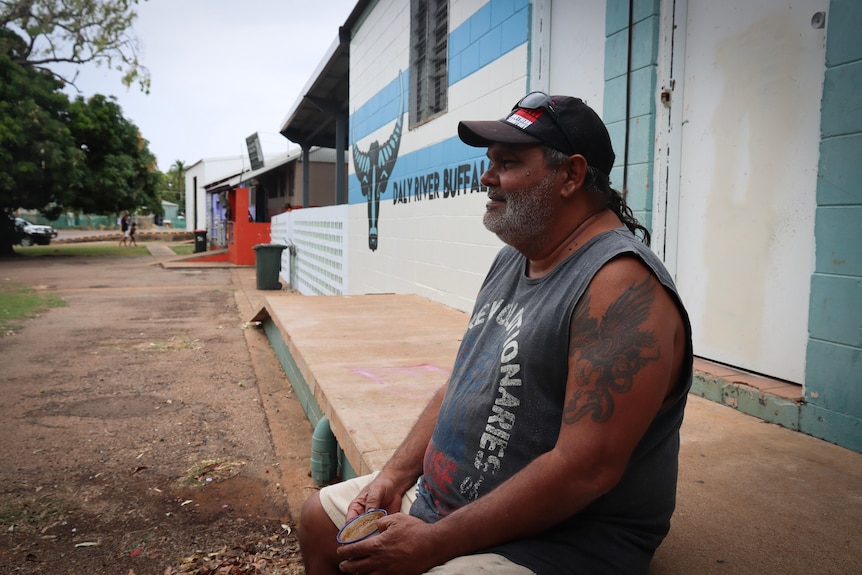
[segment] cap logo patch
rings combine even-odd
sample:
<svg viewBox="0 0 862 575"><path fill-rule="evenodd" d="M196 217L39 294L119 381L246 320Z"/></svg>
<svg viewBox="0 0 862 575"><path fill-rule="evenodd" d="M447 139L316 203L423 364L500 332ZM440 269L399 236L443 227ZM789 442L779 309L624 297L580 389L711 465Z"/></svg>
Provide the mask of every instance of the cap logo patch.
<svg viewBox="0 0 862 575"><path fill-rule="evenodd" d="M506 122L515 126L523 130L525 130L541 117L545 110L541 108L533 110L520 108L506 118Z"/></svg>

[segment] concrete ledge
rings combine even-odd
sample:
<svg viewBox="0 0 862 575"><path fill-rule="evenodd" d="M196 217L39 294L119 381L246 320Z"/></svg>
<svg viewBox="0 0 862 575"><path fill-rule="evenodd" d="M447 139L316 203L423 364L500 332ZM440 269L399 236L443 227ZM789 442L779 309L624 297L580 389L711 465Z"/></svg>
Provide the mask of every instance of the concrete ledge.
<svg viewBox="0 0 862 575"><path fill-rule="evenodd" d="M261 323L313 426L323 416L327 417L344 456L343 478L380 469L410 430L430 397L447 380L468 319L464 313L421 297L410 295L321 296L307 297L291 294L264 297L264 307L252 319Z"/></svg>
<svg viewBox="0 0 862 575"><path fill-rule="evenodd" d="M824 440L862 454L862 422L857 418L844 413L834 411L806 401L802 386L754 374L705 360L696 357L694 379L691 393L765 421Z"/></svg>
<svg viewBox="0 0 862 575"><path fill-rule="evenodd" d="M697 361L697 392L714 397L715 401L691 396L682 429L677 507L670 534L655 556L649 575L725 575L729 573L812 573L838 575L857 572L862 559L862 532L858 528L862 507L862 455L745 414L743 409L756 410L771 418L798 412L800 387ZM466 314L416 296L390 295L366 296L303 296L285 292L264 295L253 321L259 320L312 424L327 416L344 453L343 472L346 477L380 468L407 433L426 400L448 375L468 319Z"/></svg>
<svg viewBox="0 0 862 575"><path fill-rule="evenodd" d="M263 299L264 306L254 318L260 322L312 425L325 416L329 419L339 445L345 477L380 469L409 430L427 399L448 376L468 318L466 314L417 296L401 295L329 296L307 297L280 293ZM695 375L691 393L771 423L799 432L804 403L800 386L752 374L698 358L695 362Z"/></svg>
<svg viewBox="0 0 862 575"><path fill-rule="evenodd" d="M716 376L702 360L696 366L691 393L738 410L742 412L793 430L799 430L800 408L802 401L800 386L793 386L799 389L798 398L788 397L786 393L778 394L773 390L756 387L740 381L734 381L732 375Z"/></svg>

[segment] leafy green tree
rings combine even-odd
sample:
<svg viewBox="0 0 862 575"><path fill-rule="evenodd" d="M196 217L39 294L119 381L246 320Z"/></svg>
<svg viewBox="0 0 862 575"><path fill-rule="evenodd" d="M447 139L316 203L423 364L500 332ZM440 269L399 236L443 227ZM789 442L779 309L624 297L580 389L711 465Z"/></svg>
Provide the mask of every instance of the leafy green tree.
<svg viewBox="0 0 862 575"><path fill-rule="evenodd" d="M60 91L61 83L48 73L20 66L6 53L0 53L0 254L11 252L16 233L12 217L17 208L40 209L49 216L57 216L62 205L69 199L70 189L78 186L85 169L85 154L77 148L68 124L69 112L69 99Z"/></svg>
<svg viewBox="0 0 862 575"><path fill-rule="evenodd" d="M137 41L127 33L137 15L133 9L139 0L0 0L0 255L11 253L16 234L12 217L18 208L37 209L52 219L66 209L105 214L142 209L158 213L163 211L156 195L160 173L144 139L134 125L124 118L116 102L103 96L71 101L61 90L67 85L74 85L74 79L57 72L57 65L107 65L123 73L123 82L127 87L136 81L144 92L149 90L149 72L137 59Z"/></svg>
<svg viewBox="0 0 862 575"><path fill-rule="evenodd" d="M180 160L176 160L170 167L166 175L171 193L171 197L166 197L167 200L184 207L185 176L186 166L184 162Z"/></svg>
<svg viewBox="0 0 862 575"><path fill-rule="evenodd" d="M12 60L20 65L46 71L56 76L66 84L74 85L74 79L60 74L52 64L70 64L74 66L86 64L104 65L123 73L122 82L127 87L136 82L143 91L148 93L150 84L149 70L138 60L139 45L137 39L128 33L137 15L134 9L139 0L0 0L0 29L11 31L24 41L24 50L17 50ZM9 53L9 42L16 43L14 38L0 36L0 53Z"/></svg>
<svg viewBox="0 0 862 575"><path fill-rule="evenodd" d="M155 159L135 125L123 117L121 107L111 98L98 95L86 100L80 97L70 104L69 125L77 147L84 152L87 168L76 183L75 193L66 200L65 207L86 213L115 213L126 210L133 211L143 208L154 213L161 213L162 209L157 197L159 175Z"/></svg>
<svg viewBox="0 0 862 575"><path fill-rule="evenodd" d="M79 96L73 103L60 90L61 83L48 73L16 64L8 54L0 54L0 254L11 254L16 232L13 223L14 211L20 208L37 209L52 218L67 210L104 214L143 209L160 215L162 208L157 196L158 172L155 159L135 125L123 117L121 108L113 99L98 95L86 100Z"/></svg>

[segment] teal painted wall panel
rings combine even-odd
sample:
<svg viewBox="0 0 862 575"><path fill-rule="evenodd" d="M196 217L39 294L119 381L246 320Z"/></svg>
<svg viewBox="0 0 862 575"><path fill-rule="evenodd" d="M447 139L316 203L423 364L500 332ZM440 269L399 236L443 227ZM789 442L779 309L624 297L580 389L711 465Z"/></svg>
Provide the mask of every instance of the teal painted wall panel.
<svg viewBox="0 0 862 575"><path fill-rule="evenodd" d="M608 0L606 6L605 24L606 28L605 33L607 37L611 37L618 32L626 30L628 23L628 0Z"/></svg>
<svg viewBox="0 0 862 575"><path fill-rule="evenodd" d="M649 18L660 13L660 0L635 0L633 9L634 21L638 22L647 18Z"/></svg>
<svg viewBox="0 0 862 575"><path fill-rule="evenodd" d="M635 23L632 34L632 70L636 71L640 69L654 65L657 60L659 29L659 19L656 15ZM606 39L605 64L605 80L608 81L625 75L628 68L628 31L627 25Z"/></svg>
<svg viewBox="0 0 862 575"><path fill-rule="evenodd" d="M862 347L862 278L834 276L816 274L812 277L809 320L809 338L858 347Z"/></svg>
<svg viewBox="0 0 862 575"><path fill-rule="evenodd" d="M644 67L652 65L656 60L658 48L659 28L659 20L657 16L653 16L635 23L632 36L632 69L637 70Z"/></svg>
<svg viewBox="0 0 862 575"><path fill-rule="evenodd" d="M650 175L651 173L651 164L638 164L629 166L627 203L633 211L644 213L651 212L652 208L652 191ZM644 221L639 216L639 220ZM621 179L619 184L622 185Z"/></svg>
<svg viewBox="0 0 862 575"><path fill-rule="evenodd" d="M828 67L838 66L856 60L862 59L862 42L858 41L852 42L847 40L851 38L858 38L862 29L862 12L859 5L859 0L831 0L827 17L827 47L826 62Z"/></svg>
<svg viewBox="0 0 862 575"><path fill-rule="evenodd" d="M628 26L629 4L628 0L608 0L606 7L605 24L606 28L605 33L608 38L618 32L626 30ZM635 0L633 12L633 21L637 23L643 20L659 14L660 10L660 0Z"/></svg>
<svg viewBox="0 0 862 575"><path fill-rule="evenodd" d="M808 402L815 403L826 409L847 414L862 414L862 350L853 347L810 339L807 352L805 397Z"/></svg>
<svg viewBox="0 0 862 575"><path fill-rule="evenodd" d="M632 210L632 213L635 219L642 225L652 234L652 227L651 225L652 211Z"/></svg>
<svg viewBox="0 0 862 575"><path fill-rule="evenodd" d="M855 206L836 206L818 207L816 211L815 224L815 237L817 238L816 263L815 269L819 273L847 276L862 276L862 205Z"/></svg>
<svg viewBox="0 0 862 575"><path fill-rule="evenodd" d="M856 416L837 413L812 404L804 404L800 411L799 430L805 433L828 441L857 452L862 452L862 419Z"/></svg>
<svg viewBox="0 0 862 575"><path fill-rule="evenodd" d="M827 69L824 78L824 92L822 104L821 131L824 138L834 136L858 133L862 130L862 60ZM857 31L856 42L860 42L859 35Z"/></svg>
<svg viewBox="0 0 862 575"><path fill-rule="evenodd" d="M652 163L653 159L654 141L654 117L650 116L632 117L629 123L629 152L628 161L630 165L642 163ZM617 158L621 160L623 157L623 147L617 153Z"/></svg>
<svg viewBox="0 0 862 575"><path fill-rule="evenodd" d="M624 121L626 112L627 84L625 75L606 81L604 87L603 110L603 119L606 124Z"/></svg>
<svg viewBox="0 0 862 575"><path fill-rule="evenodd" d="M858 204L862 204L862 133L853 135L827 139L821 142L817 194L817 206Z"/></svg>
<svg viewBox="0 0 862 575"><path fill-rule="evenodd" d="M628 62L628 36L627 31L623 30L607 38L605 46L604 77L606 81L625 76Z"/></svg>
<svg viewBox="0 0 862 575"><path fill-rule="evenodd" d="M631 91L632 97L630 113L631 117L635 117L651 115L655 115L656 73L655 65L647 67L638 69L631 74Z"/></svg>
<svg viewBox="0 0 862 575"><path fill-rule="evenodd" d="M651 229L652 194L655 130L656 63L658 58L660 1L656 0L634 0L630 70L629 65L628 0L608 0L606 7L606 31L605 78L603 115L609 131L616 156L615 166L610 175L612 186L621 190L626 183L627 201L637 219ZM628 150L625 142L628 133Z"/></svg>
<svg viewBox="0 0 862 575"><path fill-rule="evenodd" d="M862 213L862 66L862 43L859 39L862 26L862 3L857 0L830 0L827 18L826 61L821 109L821 134L815 224L815 273L812 277L809 313L809 342L806 358L805 403L800 416L800 430L857 451L862 451L862 370L860 364L862 349L862 254L860 224Z"/></svg>

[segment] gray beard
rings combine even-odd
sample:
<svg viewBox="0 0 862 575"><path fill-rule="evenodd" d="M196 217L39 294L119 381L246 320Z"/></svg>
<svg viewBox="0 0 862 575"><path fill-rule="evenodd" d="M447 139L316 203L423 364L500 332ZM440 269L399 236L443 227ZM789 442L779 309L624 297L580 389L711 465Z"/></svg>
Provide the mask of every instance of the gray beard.
<svg viewBox="0 0 862 575"><path fill-rule="evenodd" d="M523 252L540 244L544 239L554 213L551 200L553 192L553 180L556 175L556 170L552 170L539 184L530 189L521 189L507 194L504 208L485 212L483 222L488 230L494 233L505 243Z"/></svg>

